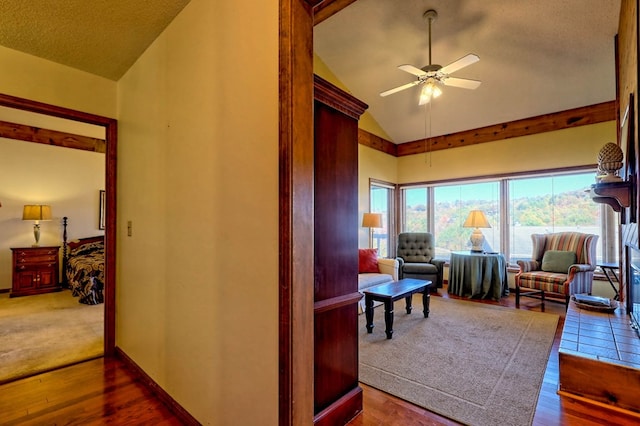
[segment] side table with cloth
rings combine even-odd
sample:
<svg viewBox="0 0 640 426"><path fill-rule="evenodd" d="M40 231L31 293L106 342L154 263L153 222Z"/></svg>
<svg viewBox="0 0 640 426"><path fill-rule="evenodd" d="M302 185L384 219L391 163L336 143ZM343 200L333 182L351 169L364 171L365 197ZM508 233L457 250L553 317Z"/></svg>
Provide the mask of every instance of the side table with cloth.
<svg viewBox="0 0 640 426"><path fill-rule="evenodd" d="M503 296L508 295L508 284L507 265L504 255L497 253L477 253L466 251L451 252L449 271L448 293L460 296L466 296L472 298L490 298L498 300Z"/></svg>

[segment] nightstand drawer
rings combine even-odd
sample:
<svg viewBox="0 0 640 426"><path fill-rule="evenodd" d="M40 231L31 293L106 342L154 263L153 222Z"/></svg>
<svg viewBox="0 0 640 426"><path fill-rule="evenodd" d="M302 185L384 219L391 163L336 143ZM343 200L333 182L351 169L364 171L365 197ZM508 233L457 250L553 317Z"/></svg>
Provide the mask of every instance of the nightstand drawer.
<svg viewBox="0 0 640 426"><path fill-rule="evenodd" d="M20 255L19 253L15 261L19 264L29 263L31 264L44 263L57 262L58 258L57 254L46 254L38 255L40 254L28 255Z"/></svg>

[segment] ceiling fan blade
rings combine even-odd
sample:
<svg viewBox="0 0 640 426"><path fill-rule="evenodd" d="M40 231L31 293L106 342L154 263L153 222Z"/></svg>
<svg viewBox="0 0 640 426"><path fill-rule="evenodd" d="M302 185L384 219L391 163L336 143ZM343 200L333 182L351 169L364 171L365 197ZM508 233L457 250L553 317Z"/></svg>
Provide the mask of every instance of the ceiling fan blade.
<svg viewBox="0 0 640 426"><path fill-rule="evenodd" d="M419 77L427 74L426 72L412 65L406 64L402 65L399 65L398 68L404 71Z"/></svg>
<svg viewBox="0 0 640 426"><path fill-rule="evenodd" d="M442 83L447 86L451 86L456 87L468 89L475 89L481 85L481 81L476 80L457 78L450 77L442 79Z"/></svg>
<svg viewBox="0 0 640 426"><path fill-rule="evenodd" d="M450 74L456 71L479 61L479 57L474 54L469 54L451 63L440 69L440 72L444 74Z"/></svg>
<svg viewBox="0 0 640 426"><path fill-rule="evenodd" d="M385 91L380 93L380 96L384 97L393 94L411 87L416 85L420 83L420 81L413 81L415 82L408 83L398 87Z"/></svg>

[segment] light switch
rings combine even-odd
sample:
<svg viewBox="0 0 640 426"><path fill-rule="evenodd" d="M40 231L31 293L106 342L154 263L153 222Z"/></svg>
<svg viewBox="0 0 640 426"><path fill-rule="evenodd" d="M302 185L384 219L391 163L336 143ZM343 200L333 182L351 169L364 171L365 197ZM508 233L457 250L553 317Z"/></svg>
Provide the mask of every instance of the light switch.
<svg viewBox="0 0 640 426"><path fill-rule="evenodd" d="M130 219L127 223L127 234L129 237L132 236L132 222Z"/></svg>

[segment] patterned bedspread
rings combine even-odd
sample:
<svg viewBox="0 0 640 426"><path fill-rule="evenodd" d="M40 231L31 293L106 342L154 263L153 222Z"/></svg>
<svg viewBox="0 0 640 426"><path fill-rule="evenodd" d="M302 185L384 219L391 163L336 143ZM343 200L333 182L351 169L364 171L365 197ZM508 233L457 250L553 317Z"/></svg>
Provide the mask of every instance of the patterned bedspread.
<svg viewBox="0 0 640 426"><path fill-rule="evenodd" d="M69 255L66 272L66 276L68 284L74 297L79 297L79 303L93 305L104 302L103 290L104 286L104 243L102 241L87 243L70 250Z"/></svg>

